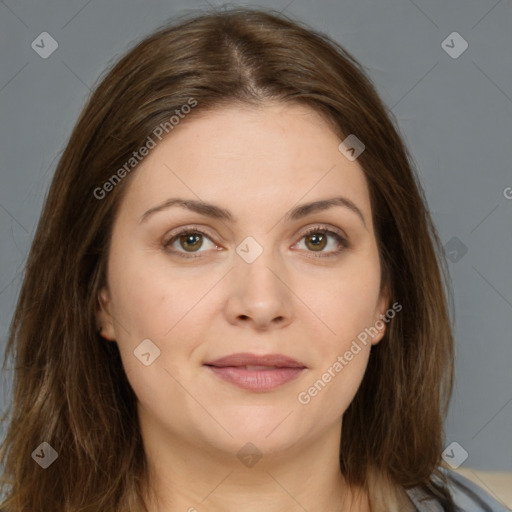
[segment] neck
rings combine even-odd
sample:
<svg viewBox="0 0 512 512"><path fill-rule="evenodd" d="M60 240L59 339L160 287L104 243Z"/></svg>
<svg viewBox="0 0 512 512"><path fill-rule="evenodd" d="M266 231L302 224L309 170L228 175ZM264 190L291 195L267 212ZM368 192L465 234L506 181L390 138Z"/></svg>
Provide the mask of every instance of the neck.
<svg viewBox="0 0 512 512"><path fill-rule="evenodd" d="M167 436L158 436L144 439L146 456L148 461L150 489L146 491L149 512L261 512L302 511L369 512L367 494L348 485L340 472L339 463L339 446L333 447L333 436L338 439L341 425L335 425L332 432L313 442L298 443L286 451L266 451L255 464L245 465L231 453L182 439L177 442ZM161 441L167 439L164 447Z"/></svg>

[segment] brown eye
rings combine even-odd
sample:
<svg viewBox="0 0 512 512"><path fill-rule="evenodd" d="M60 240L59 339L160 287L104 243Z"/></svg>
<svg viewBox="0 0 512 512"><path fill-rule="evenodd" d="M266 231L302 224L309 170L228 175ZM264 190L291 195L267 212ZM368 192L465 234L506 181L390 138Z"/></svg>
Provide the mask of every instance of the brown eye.
<svg viewBox="0 0 512 512"><path fill-rule="evenodd" d="M304 236L307 239L310 241L305 244L314 251L322 251L327 244L327 238L325 234L319 233L312 233L314 234Z"/></svg>
<svg viewBox="0 0 512 512"><path fill-rule="evenodd" d="M348 240L337 233L323 227L316 226L310 229L303 235L301 240L305 239L306 252L315 253L314 257L329 257L336 256L349 246ZM334 250L323 250L330 245L330 239L334 239L337 243L334 244Z"/></svg>
<svg viewBox="0 0 512 512"><path fill-rule="evenodd" d="M190 249L194 251L200 248L202 244L202 235L198 233L188 234L179 236L179 240L180 246L186 250Z"/></svg>
<svg viewBox="0 0 512 512"><path fill-rule="evenodd" d="M208 234L196 229L185 228L180 231L163 243L165 250L173 254L186 258L200 257L204 251L201 250L205 244L205 240L209 242L215 250L216 246L211 240L210 236Z"/></svg>

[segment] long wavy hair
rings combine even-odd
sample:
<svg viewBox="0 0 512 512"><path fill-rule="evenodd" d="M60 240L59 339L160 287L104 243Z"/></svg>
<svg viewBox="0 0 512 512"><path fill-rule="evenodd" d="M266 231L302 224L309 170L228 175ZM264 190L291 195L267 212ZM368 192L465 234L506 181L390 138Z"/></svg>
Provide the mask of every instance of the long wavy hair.
<svg viewBox="0 0 512 512"><path fill-rule="evenodd" d="M358 159L367 180L382 269L382 286L389 286L392 302L398 301L404 309L389 324L383 339L373 348L361 386L344 415L339 469L349 483L362 485L369 491L372 510L394 510L393 490L419 487L451 511L453 506L442 470L443 425L453 385L453 323L447 301L451 291L446 261L411 157L401 138L395 118L380 99L364 68L344 49L328 36L275 11L239 7L194 13L173 20L139 42L109 68L86 103L60 159L43 207L26 266L22 286L11 324L3 365L11 356L14 373L13 400L1 421L10 416L1 450L3 510L7 512L82 512L147 510L144 498L148 469L136 414L136 397L125 375L117 345L103 341L97 329L98 290L104 285L112 223L128 182L137 170L136 165L105 194L97 193L149 138L151 134L193 98L197 103L188 116L234 104L258 105L270 99L308 105L324 117L341 139L353 133L367 146ZM58 453L58 460L43 470L31 455L45 441Z"/></svg>

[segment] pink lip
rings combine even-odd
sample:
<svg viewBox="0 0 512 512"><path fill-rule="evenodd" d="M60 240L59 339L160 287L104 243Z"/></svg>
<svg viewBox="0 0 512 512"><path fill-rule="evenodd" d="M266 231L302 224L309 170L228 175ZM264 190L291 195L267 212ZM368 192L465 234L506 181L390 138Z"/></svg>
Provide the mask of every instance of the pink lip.
<svg viewBox="0 0 512 512"><path fill-rule="evenodd" d="M276 388L294 379L300 375L306 367L295 360L281 354L272 354L260 356L254 354L244 353L238 353L209 362L204 364L218 376L224 380L241 388L253 391L268 391ZM262 369L247 369L246 366L267 366L276 368Z"/></svg>

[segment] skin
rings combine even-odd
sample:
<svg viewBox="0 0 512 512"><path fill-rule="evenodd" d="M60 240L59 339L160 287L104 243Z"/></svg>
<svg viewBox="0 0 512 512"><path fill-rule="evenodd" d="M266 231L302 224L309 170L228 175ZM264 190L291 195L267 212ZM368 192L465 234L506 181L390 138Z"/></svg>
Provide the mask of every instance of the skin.
<svg viewBox="0 0 512 512"><path fill-rule="evenodd" d="M347 485L340 472L338 456L343 415L363 379L371 346L381 341L385 327L339 372L307 405L297 400L299 392L307 391L350 346L358 334L378 321L390 306L387 289L380 293L380 267L367 184L358 160L350 161L337 149L341 140L315 110L299 105L267 103L258 108L234 106L185 119L148 154L131 178L114 223L105 288L101 289L98 320L103 338L118 344L126 374L138 399L138 414L155 496L150 503L150 511L273 511L369 510L366 495ZM237 352L260 354L282 353L308 366L299 377L271 391L258 392L241 389L216 377L203 363ZM237 222L210 218L175 206L156 213L139 222L143 213L172 197L201 200L229 209ZM367 225L350 209L336 206L294 221L283 221L286 212L299 204L341 195L352 200L360 209ZM350 242L346 249L330 234L325 245L316 249L312 235L303 235L307 228L316 226L341 232ZM238 245L250 235L264 250L254 262L248 263L235 252ZM133 353L143 339L151 339L161 354L147 367ZM165 248L169 235L186 226L209 231L198 243L175 239ZM235 454L250 441L263 457L252 467L245 466ZM193 260L178 254L199 255Z"/></svg>

